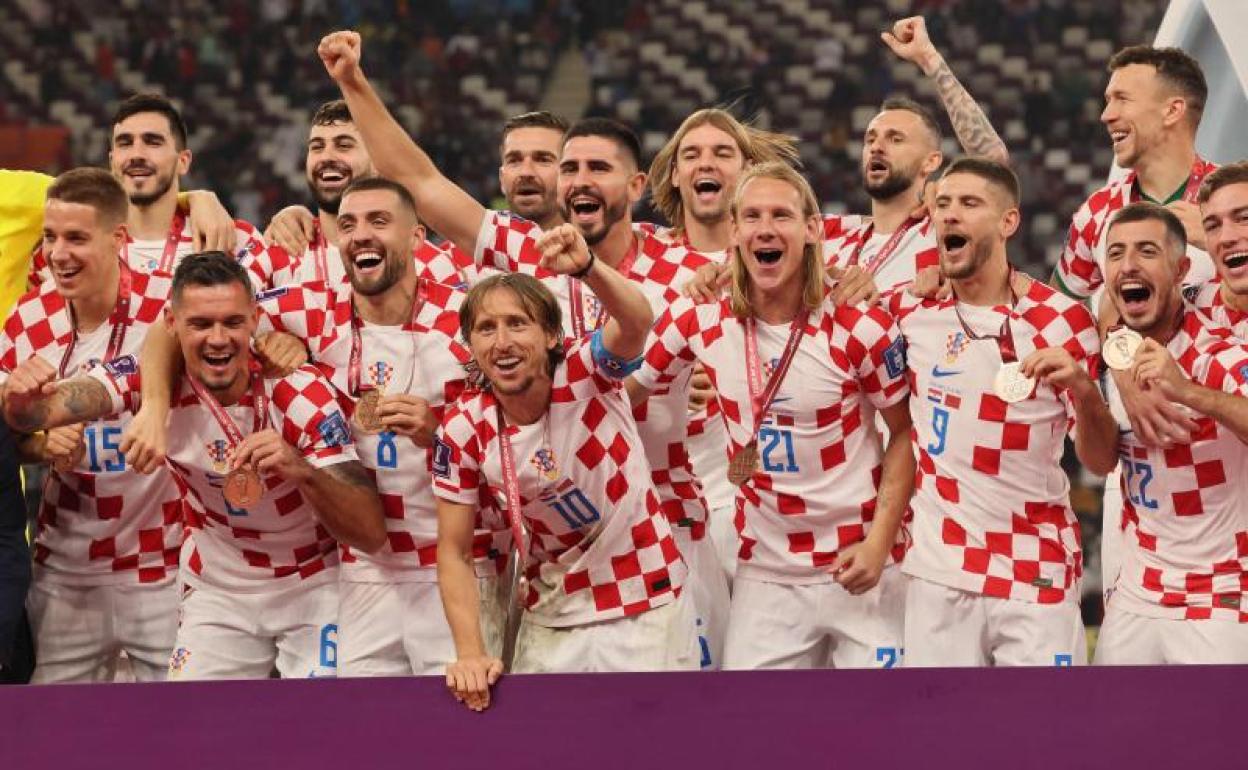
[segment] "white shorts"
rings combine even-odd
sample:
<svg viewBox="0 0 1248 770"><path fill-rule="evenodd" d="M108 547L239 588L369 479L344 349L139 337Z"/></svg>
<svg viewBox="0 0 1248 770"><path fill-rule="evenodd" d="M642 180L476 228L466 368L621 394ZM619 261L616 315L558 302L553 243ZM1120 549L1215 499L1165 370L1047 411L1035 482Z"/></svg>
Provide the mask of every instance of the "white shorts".
<svg viewBox="0 0 1248 770"><path fill-rule="evenodd" d="M1094 662L1099 665L1225 664L1248 664L1248 624L1215 620L1190 620L1147 617L1118 609L1111 602L1097 640Z"/></svg>
<svg viewBox="0 0 1248 770"><path fill-rule="evenodd" d="M1102 601L1107 605L1121 568L1123 545L1123 534L1121 530L1122 512L1122 498L1120 482L1120 466L1116 466L1106 478L1103 496L1102 521L1102 530L1099 550L1101 566Z"/></svg>
<svg viewBox="0 0 1248 770"><path fill-rule="evenodd" d="M341 582L340 587L337 676L342 677L428 675L444 675L447 665L457 657L436 581L383 583ZM506 607L501 604L498 578L478 578L478 589L481 600L480 616L482 632L488 654L501 657Z"/></svg>
<svg viewBox="0 0 1248 770"><path fill-rule="evenodd" d="M730 598L727 580L709 532L699 541L690 541L688 528L672 527L676 543L689 569L689 575L685 589L689 595L696 615L695 624L697 630L700 650L700 665L703 670L715 670L721 668L723 648L729 615Z"/></svg>
<svg viewBox="0 0 1248 770"><path fill-rule="evenodd" d="M36 648L36 666L31 683L111 682L117 677L120 655L125 654L134 679L143 682L164 680L177 628L178 589L174 581L144 585L131 583L93 586L66 586L37 575L28 592L27 606Z"/></svg>
<svg viewBox="0 0 1248 770"><path fill-rule="evenodd" d="M298 584L279 590L245 594L207 586L183 588L176 642L168 663L168 680L266 679L275 668L283 678L334 677L337 663L337 623L339 600L337 577L335 572L329 580L322 580L312 585Z"/></svg>
<svg viewBox="0 0 1248 770"><path fill-rule="evenodd" d="M683 590L681 596L668 604L625 618L573 627L547 627L531 622L527 612L522 619L517 636L515 655L510 669L515 673L646 672L650 671L699 670L701 658L692 604Z"/></svg>
<svg viewBox="0 0 1248 770"><path fill-rule="evenodd" d="M905 593L904 578L896 567L887 567L875 588L856 597L834 582L800 585L766 582L749 577L738 577L734 583L729 627L724 656L724 668L736 670L825 668L891 668L901 663Z"/></svg>
<svg viewBox="0 0 1248 770"><path fill-rule="evenodd" d="M1074 602L1047 605L980 595L909 576L906 600L905 625L905 659L907 667L1054 666L1081 665L1087 663L1087 642L1078 604Z"/></svg>
<svg viewBox="0 0 1248 770"><path fill-rule="evenodd" d="M740 542L734 521L735 511L735 504L723 507L712 509L708 518L707 535L714 543L719 560L728 582L729 589L736 574Z"/></svg>

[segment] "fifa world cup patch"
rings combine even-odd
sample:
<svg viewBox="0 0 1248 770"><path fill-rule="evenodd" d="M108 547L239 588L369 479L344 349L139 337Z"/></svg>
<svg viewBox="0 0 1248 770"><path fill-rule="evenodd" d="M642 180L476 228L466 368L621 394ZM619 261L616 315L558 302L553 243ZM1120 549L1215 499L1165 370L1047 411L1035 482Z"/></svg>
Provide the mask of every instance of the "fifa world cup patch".
<svg viewBox="0 0 1248 770"><path fill-rule="evenodd" d="M316 427L326 445L330 447L344 446L351 443L351 436L344 417L341 411L335 410L321 421Z"/></svg>
<svg viewBox="0 0 1248 770"><path fill-rule="evenodd" d="M889 377L894 378L900 377L905 372L906 366L906 350L905 339L899 335L883 352L883 360Z"/></svg>
<svg viewBox="0 0 1248 770"><path fill-rule="evenodd" d="M433 447L432 468L432 472L435 476L445 479L449 477L450 455L450 447L442 441L440 437L435 434Z"/></svg>
<svg viewBox="0 0 1248 770"><path fill-rule="evenodd" d="M191 651L184 647L179 647L172 652L169 664L169 670L172 674L181 672L188 662L191 655Z"/></svg>
<svg viewBox="0 0 1248 770"><path fill-rule="evenodd" d="M1237 371L1238 373L1238 378L1241 384L1248 383L1248 362L1239 366Z"/></svg>
<svg viewBox="0 0 1248 770"><path fill-rule="evenodd" d="M112 377L121 377L135 374L138 370L138 364L134 355L126 355L111 360L103 364L104 370Z"/></svg>
<svg viewBox="0 0 1248 770"><path fill-rule="evenodd" d="M256 294L256 302L262 302L268 300L276 299L281 297L288 293L288 287L284 286L280 286L262 291Z"/></svg>

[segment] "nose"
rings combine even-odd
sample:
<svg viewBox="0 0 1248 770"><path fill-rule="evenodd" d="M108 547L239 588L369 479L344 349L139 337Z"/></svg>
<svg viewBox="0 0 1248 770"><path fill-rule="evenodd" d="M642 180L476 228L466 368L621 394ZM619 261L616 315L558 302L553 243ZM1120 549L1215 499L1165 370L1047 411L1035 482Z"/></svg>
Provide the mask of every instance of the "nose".
<svg viewBox="0 0 1248 770"><path fill-rule="evenodd" d="M1117 118L1117 110L1112 101L1106 102L1106 104L1100 115L1100 121L1104 124L1108 124Z"/></svg>
<svg viewBox="0 0 1248 770"><path fill-rule="evenodd" d="M210 327L207 337L207 344L215 346L223 346L229 343L229 337L223 324L217 323Z"/></svg>

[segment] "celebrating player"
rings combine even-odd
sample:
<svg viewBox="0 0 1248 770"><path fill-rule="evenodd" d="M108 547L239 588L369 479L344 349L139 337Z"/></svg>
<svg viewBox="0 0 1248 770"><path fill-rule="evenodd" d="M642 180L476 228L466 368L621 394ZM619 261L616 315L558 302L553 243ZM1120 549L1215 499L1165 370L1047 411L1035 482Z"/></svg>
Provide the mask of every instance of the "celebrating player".
<svg viewBox="0 0 1248 770"><path fill-rule="evenodd" d="M1208 315L1215 325L1230 330L1241 340L1248 340L1248 161L1241 161L1215 170L1206 178L1199 193L1203 231L1219 280L1197 286L1191 296L1192 304Z"/></svg>
<svg viewBox="0 0 1248 770"><path fill-rule="evenodd" d="M181 577L186 587L181 599L177 637L169 663L169 679L264 678L275 668L285 677L332 676L335 668L338 604L337 543L374 552L386 541L381 507L373 482L358 462L345 418L336 405L333 387L311 366L277 379L262 377L249 348L258 313L247 271L227 254L211 252L185 258L175 272L166 322L174 331L186 363L168 416L172 450L168 462L183 491L188 538L182 550ZM4 408L9 422L21 431L94 420L134 409L140 385L134 356L121 356L81 376L60 380L56 368L36 357L18 366L7 382Z"/></svg>
<svg viewBox="0 0 1248 770"><path fill-rule="evenodd" d="M906 664L919 666L1072 664L1087 659L1078 601L1082 559L1077 522L1068 502L1069 482L1059 463L1069 422L1073 419L1076 452L1084 466L1102 474L1114 466L1117 428L1091 375L1099 346L1094 320L1084 307L1010 268L1005 244L1019 226L1018 182L1008 167L981 159L955 160L938 184L933 212L943 272L953 287L951 299L917 299L905 292L895 292L888 303L906 340L918 473L912 502L914 542L902 568L911 578L906 598L905 636Z"/></svg>
<svg viewBox="0 0 1248 770"><path fill-rule="evenodd" d="M123 651L138 681L164 680L176 630L177 589L175 585L182 526L182 498L166 468L147 476L134 472L117 446L129 415L54 428L25 441L37 460L52 465L44 488L35 541L34 581L28 601L37 654L34 682L112 681ZM86 372L101 362L137 353L147 327L158 322L170 290L168 277L135 272L119 257L126 241L127 196L120 183L103 169L80 168L59 175L48 189L41 246L53 278L22 298L0 336L0 380L16 370L36 368L67 378Z"/></svg>
<svg viewBox="0 0 1248 770"><path fill-rule="evenodd" d="M1181 299L1180 287L1188 268L1184 226L1173 212L1156 204L1139 202L1118 210L1107 227L1105 259L1106 291L1124 324L1106 337L1103 355L1108 366L1127 371L1144 385L1194 412L1198 428L1191 442L1171 451L1150 446L1137 439L1126 419L1119 419L1124 536L1122 565L1097 642L1096 661L1105 664L1248 663L1248 618L1243 611L1248 580L1243 542L1248 526L1248 496L1235 472L1248 466L1248 350L1238 338L1225 338L1224 330L1209 330L1209 319Z"/></svg>
<svg viewBox="0 0 1248 770"><path fill-rule="evenodd" d="M501 675L502 662L486 652L477 623L477 598L472 566L474 508L481 483L507 508L522 558L526 558L528 586L512 669L518 672L659 670L699 666L694 620L682 589L687 571L658 502L620 380L634 369L652 320L645 296L629 281L598 262L575 227L565 225L543 234L538 243L545 269L582 278L605 305L610 320L588 337L566 342L558 305L544 285L529 276L510 274L490 277L473 288L461 309L461 328L489 387L461 398L445 417L434 466L439 504L438 577L459 658L448 668L448 687L475 710L489 705L488 687Z"/></svg>
<svg viewBox="0 0 1248 770"><path fill-rule="evenodd" d="M824 285L819 206L807 182L785 162L772 162L749 167L743 174L731 200L734 232L732 297L712 305L681 299L661 315L636 384L649 389L669 379L698 359L712 380L731 441L730 477L738 484L736 526L740 536L740 562L734 586L724 661L727 668L865 667L895 665L901 649L904 584L893 564L905 551L899 532L915 473L908 443L904 348L895 325L881 307L834 305ZM893 437L884 452L869 413L879 408Z"/></svg>

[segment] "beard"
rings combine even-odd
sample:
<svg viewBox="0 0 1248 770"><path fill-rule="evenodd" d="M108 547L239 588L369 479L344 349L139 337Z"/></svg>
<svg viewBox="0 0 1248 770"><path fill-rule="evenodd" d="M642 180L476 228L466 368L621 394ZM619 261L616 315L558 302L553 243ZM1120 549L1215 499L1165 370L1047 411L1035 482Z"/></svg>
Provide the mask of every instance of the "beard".
<svg viewBox="0 0 1248 770"><path fill-rule="evenodd" d="M338 214L342 197L341 193L327 194L323 193L309 180L308 186L318 210L328 213L335 216Z"/></svg>
<svg viewBox="0 0 1248 770"><path fill-rule="evenodd" d="M357 274L356 268L352 257L347 257L344 266L352 288L361 295L368 296L373 296L386 292L395 285L403 277L403 255L396 255L388 249L386 249L383 263L384 267L380 276L370 279L361 279Z"/></svg>
<svg viewBox="0 0 1248 770"><path fill-rule="evenodd" d="M143 208L153 204L165 196L172 187L174 179L174 172L164 175L154 174L154 187L151 191L142 193L134 192L129 195L129 202L133 205Z"/></svg>
<svg viewBox="0 0 1248 770"><path fill-rule="evenodd" d="M942 258L941 263L941 270L945 277L949 279L959 280L972 277L991 256L993 251L992 242L986 241L974 241L972 249L971 257L963 266L950 268Z"/></svg>

